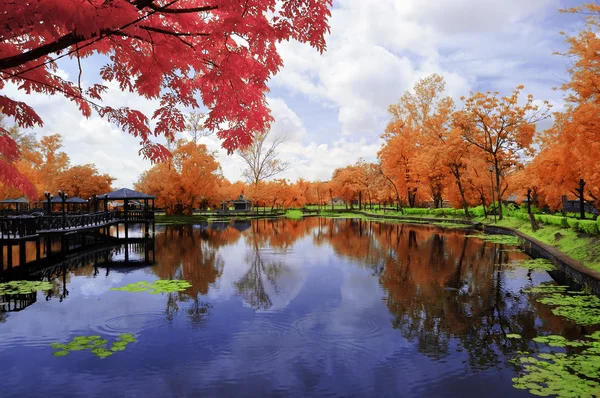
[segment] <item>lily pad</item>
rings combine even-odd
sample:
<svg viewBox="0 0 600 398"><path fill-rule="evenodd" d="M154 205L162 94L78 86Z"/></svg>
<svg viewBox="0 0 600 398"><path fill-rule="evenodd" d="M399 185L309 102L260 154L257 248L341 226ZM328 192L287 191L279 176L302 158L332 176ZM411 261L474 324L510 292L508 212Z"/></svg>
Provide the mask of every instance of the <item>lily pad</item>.
<svg viewBox="0 0 600 398"><path fill-rule="evenodd" d="M552 262L546 259L539 258L537 259L533 259L517 262L514 263L520 267L538 271L552 271L556 269L556 268Z"/></svg>
<svg viewBox="0 0 600 398"><path fill-rule="evenodd" d="M108 339L102 339L99 335L85 336L75 336L70 342L65 344L57 343L52 343L50 347L57 349L53 354L55 356L65 356L74 351L88 351L101 358L105 358L112 355L116 352L120 351L124 351L129 344L137 342L136 338L131 334L122 334L113 342L111 347L108 347Z"/></svg>
<svg viewBox="0 0 600 398"><path fill-rule="evenodd" d="M466 235L466 237L472 237L481 239L491 243L506 245L514 246L518 246L519 242L519 238L517 236L505 235L495 235L479 234L474 235Z"/></svg>
<svg viewBox="0 0 600 398"><path fill-rule="evenodd" d="M49 290L53 287L51 283L47 282L37 281L33 281L19 280L17 281L13 281L2 283L0 283L0 295L30 294L40 290Z"/></svg>
<svg viewBox="0 0 600 398"><path fill-rule="evenodd" d="M192 286L187 280L157 280L151 283L144 281L125 285L121 287L111 288L110 290L134 292L148 292L151 294L172 293L171 292L183 291Z"/></svg>
<svg viewBox="0 0 600 398"><path fill-rule="evenodd" d="M512 379L514 388L528 390L532 395L567 397L590 397L597 396L600 392L600 332L595 339L584 341L570 341L561 336L539 336L533 340L539 343L547 344L551 347L584 347L584 349L572 354L549 352L545 352L533 355L528 353L520 353L518 357L512 360L520 369L520 373L518 377Z"/></svg>
<svg viewBox="0 0 600 398"><path fill-rule="evenodd" d="M511 339L520 339L523 337L519 334L514 333L510 333L506 335L506 338Z"/></svg>
<svg viewBox="0 0 600 398"><path fill-rule="evenodd" d="M553 314L567 318L580 325L588 326L600 324L600 298L595 295L579 291L569 291L566 286L546 285L541 285L537 287L524 290L525 292L538 293L537 301L543 304L550 306Z"/></svg>

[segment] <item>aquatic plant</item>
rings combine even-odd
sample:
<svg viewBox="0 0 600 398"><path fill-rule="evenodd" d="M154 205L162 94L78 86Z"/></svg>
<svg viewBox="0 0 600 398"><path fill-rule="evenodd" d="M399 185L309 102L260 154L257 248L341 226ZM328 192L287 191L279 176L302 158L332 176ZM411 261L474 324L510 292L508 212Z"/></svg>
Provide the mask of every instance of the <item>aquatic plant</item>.
<svg viewBox="0 0 600 398"><path fill-rule="evenodd" d="M511 339L520 339L523 337L519 334L513 333L508 333L510 334L506 334L506 338Z"/></svg>
<svg viewBox="0 0 600 398"><path fill-rule="evenodd" d="M466 237L478 238L494 244L500 244L504 245L517 246L519 243L519 239L517 236L503 235L494 235L478 234L473 235L466 235Z"/></svg>
<svg viewBox="0 0 600 398"><path fill-rule="evenodd" d="M120 287L111 288L110 290L134 292L148 292L152 294L170 293L179 291L183 291L192 286L192 284L185 280L157 280L151 283L146 281L142 281Z"/></svg>
<svg viewBox="0 0 600 398"><path fill-rule="evenodd" d="M125 350L128 344L137 342L136 338L131 334L121 334L112 344L111 348L107 348L108 340L102 339L100 335L84 336L75 336L70 342L65 344L59 343L52 343L51 347L58 350L53 353L53 355L58 357L65 356L74 351L89 351L100 358L105 358L112 355L116 352Z"/></svg>
<svg viewBox="0 0 600 398"><path fill-rule="evenodd" d="M4 283L0 283L0 295L27 294L35 292L41 290L48 290L52 289L52 284L48 282L19 280L17 281L12 281Z"/></svg>
<svg viewBox="0 0 600 398"><path fill-rule="evenodd" d="M578 291L568 291L566 286L545 285L541 285L537 287L524 290L526 292L538 293L537 301L543 304L553 307L551 310L553 314L564 317L571 320L580 325L588 326L600 324L600 298L592 294Z"/></svg>
<svg viewBox="0 0 600 398"><path fill-rule="evenodd" d="M527 352L519 352L518 356L510 361L517 365L521 371L520 375L512 379L514 388L527 390L532 394L540 396L577 397L592 397L600 395L600 332L585 336L591 340L570 341L561 336L538 336L533 341L553 347L569 347L578 349L585 348L580 353L558 353L553 351L534 354Z"/></svg>
<svg viewBox="0 0 600 398"><path fill-rule="evenodd" d="M566 292L568 288L568 286L548 284L542 284L537 286L529 288L523 290L523 292L528 293L551 293Z"/></svg>
<svg viewBox="0 0 600 398"><path fill-rule="evenodd" d="M552 262L546 259L540 258L536 259L533 259L521 261L513 262L520 267L521 267L537 271L552 271L556 269L556 268Z"/></svg>

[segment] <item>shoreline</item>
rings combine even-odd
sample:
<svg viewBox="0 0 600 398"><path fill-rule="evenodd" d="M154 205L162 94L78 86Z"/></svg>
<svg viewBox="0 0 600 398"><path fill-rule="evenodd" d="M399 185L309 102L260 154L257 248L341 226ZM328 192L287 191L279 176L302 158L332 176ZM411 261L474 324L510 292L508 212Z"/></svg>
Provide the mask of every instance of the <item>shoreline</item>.
<svg viewBox="0 0 600 398"><path fill-rule="evenodd" d="M447 217L426 217L377 214L356 210L340 210L338 211L326 211L321 214L302 214L298 211L293 211L287 218L285 214L272 215L250 214L231 214L226 217L214 217L202 215L182 216L157 216L156 220L157 224L172 225L199 222L212 222L227 221L231 219L275 219L279 218L300 219L304 217L345 218L357 217L375 221L395 221L435 226L443 228L453 228L449 224L478 230L490 234L516 236L525 243L523 247L524 251L533 257L548 259L562 272L584 288L589 289L600 296L600 270L593 268L597 261L600 265L600 257L594 259L590 266L562 251L557 246L541 240L519 229L504 225L490 224L477 221ZM564 236L559 233L565 231L552 225L542 227L555 236L560 235L562 244L569 247L576 241L585 245L588 239L593 246L596 238L570 234L570 236ZM581 256L587 254L584 247L574 246L572 251ZM524 221L521 225L527 225Z"/></svg>

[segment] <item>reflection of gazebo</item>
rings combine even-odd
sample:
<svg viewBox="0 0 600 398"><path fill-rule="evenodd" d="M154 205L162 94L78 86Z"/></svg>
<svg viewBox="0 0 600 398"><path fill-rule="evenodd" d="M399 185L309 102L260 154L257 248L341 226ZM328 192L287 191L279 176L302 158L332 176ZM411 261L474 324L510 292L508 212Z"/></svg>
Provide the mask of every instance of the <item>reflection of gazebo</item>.
<svg viewBox="0 0 600 398"><path fill-rule="evenodd" d="M141 216L141 218L151 218L149 212L154 210L154 202L155 196L136 191L126 188L121 188L121 189L105 194L97 196L97 200L104 200L104 209L108 209L108 201L115 202L123 201L123 215L125 220L129 220L129 215L135 214ZM146 214L139 214L139 211L131 212L137 208Z"/></svg>
<svg viewBox="0 0 600 398"><path fill-rule="evenodd" d="M8 198L0 202L2 205L6 205L9 209L14 205L15 205L15 209L17 212L21 211L25 206L25 210L29 210L29 202L26 197L23 196L16 199L14 199Z"/></svg>

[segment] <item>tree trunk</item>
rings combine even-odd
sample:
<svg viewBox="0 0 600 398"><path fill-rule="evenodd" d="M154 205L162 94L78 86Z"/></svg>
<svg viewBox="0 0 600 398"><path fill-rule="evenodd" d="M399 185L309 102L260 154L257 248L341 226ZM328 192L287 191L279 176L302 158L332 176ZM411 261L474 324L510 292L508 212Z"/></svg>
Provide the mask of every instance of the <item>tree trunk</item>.
<svg viewBox="0 0 600 398"><path fill-rule="evenodd" d="M577 190L579 196L580 212L580 219L583 220L585 219L585 209L584 188L586 184L587 183L583 180L585 179L580 179L579 186Z"/></svg>
<svg viewBox="0 0 600 398"><path fill-rule="evenodd" d="M455 175L457 186L458 187L461 198L462 205L465 212L465 216L468 217L470 216L468 209L468 205L465 196L464 190L460 176L460 174L456 175L458 174L452 173Z"/></svg>
<svg viewBox="0 0 600 398"><path fill-rule="evenodd" d="M502 192L500 184L501 177L500 172L498 169L498 162L496 158L495 160L495 166L496 182L496 186L498 206L498 220L502 220L503 219L502 198Z"/></svg>
<svg viewBox="0 0 600 398"><path fill-rule="evenodd" d="M487 218L487 212L485 200L485 197L481 191L480 193L480 198L484 213L484 218L488 219Z"/></svg>

